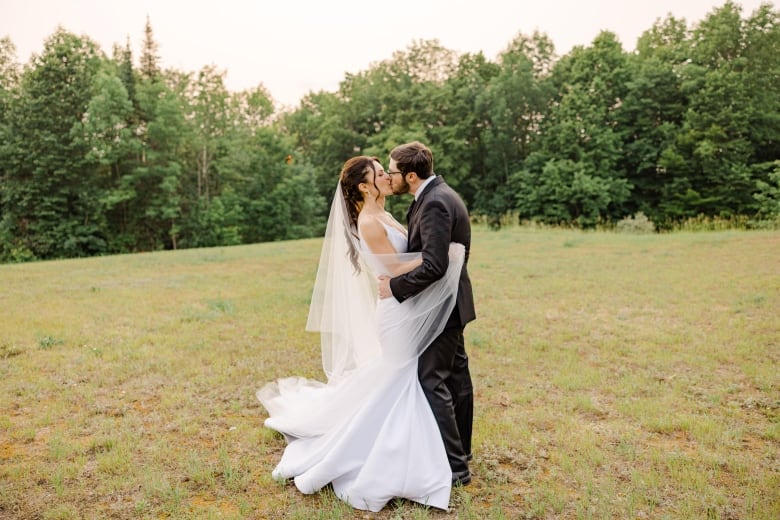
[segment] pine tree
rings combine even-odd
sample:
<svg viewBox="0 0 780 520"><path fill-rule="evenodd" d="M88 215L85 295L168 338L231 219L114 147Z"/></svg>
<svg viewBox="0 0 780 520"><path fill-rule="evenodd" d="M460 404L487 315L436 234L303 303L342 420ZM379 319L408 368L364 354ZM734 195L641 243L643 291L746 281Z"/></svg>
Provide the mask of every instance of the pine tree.
<svg viewBox="0 0 780 520"><path fill-rule="evenodd" d="M158 50L158 45L154 38L150 20L148 14L145 29L145 33L141 58L141 76L145 79L153 80L159 78L160 72Z"/></svg>
<svg viewBox="0 0 780 520"><path fill-rule="evenodd" d="M127 91L129 98L133 104L133 106L137 108L138 104L136 93L135 77L133 71L132 54L129 37L127 39L125 48L120 51L119 76Z"/></svg>

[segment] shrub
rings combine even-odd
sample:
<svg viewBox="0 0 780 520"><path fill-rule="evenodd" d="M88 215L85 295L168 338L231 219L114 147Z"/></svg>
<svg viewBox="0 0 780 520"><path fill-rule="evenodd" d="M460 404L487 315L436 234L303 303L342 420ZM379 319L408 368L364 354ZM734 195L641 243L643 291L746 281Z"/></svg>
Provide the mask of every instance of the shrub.
<svg viewBox="0 0 780 520"><path fill-rule="evenodd" d="M634 215L623 219L618 222L615 229L619 232L640 234L645 233L653 233L655 230L655 225L641 210Z"/></svg>

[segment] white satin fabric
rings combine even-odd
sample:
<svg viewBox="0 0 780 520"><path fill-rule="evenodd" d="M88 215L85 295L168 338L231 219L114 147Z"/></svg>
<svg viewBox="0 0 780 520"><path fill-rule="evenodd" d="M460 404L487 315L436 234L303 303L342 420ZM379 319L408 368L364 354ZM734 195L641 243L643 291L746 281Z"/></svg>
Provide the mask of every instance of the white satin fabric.
<svg viewBox="0 0 780 520"><path fill-rule="evenodd" d="M384 222L380 222L386 231L386 236L397 253L406 253L408 246L407 235L398 229ZM365 246L365 242L360 241L361 250L365 251L370 254L372 252Z"/></svg>
<svg viewBox="0 0 780 520"><path fill-rule="evenodd" d="M256 393L269 414L264 425L284 434L289 443L273 473L275 479L292 479L302 493L314 493L330 483L338 497L359 510L380 511L392 498L399 497L442 509L448 509L452 475L438 426L418 380L417 357L440 332L453 308L464 255L463 245L451 244L450 263L446 276L421 293L400 304L393 298L377 300L375 296L376 273L384 272L404 255L374 255L360 249L360 244L345 218L343 201L337 189L326 234L307 328L320 331L322 341L323 366L328 378L327 383L292 377L269 383ZM397 249L405 250L405 239L399 231L388 226L388 236ZM361 270L357 272L348 258L349 242L360 252Z"/></svg>

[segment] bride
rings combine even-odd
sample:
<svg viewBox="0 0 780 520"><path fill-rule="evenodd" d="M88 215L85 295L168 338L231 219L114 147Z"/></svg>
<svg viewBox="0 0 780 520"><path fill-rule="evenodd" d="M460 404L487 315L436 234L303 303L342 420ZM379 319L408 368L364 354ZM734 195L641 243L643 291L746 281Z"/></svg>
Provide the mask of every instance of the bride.
<svg viewBox="0 0 780 520"><path fill-rule="evenodd" d="M461 244L450 244L448 274L418 295L399 304L395 299L376 299L376 277L383 274L394 276L411 270L421 262L420 253L407 254L406 230L384 209L385 197L392 194L389 178L376 157L360 156L349 159L342 169L330 213L306 330L320 331L323 363L327 384L293 376L267 384L256 395L269 413L264 425L282 433L288 444L272 475L277 479L293 479L301 493L314 493L330 483L338 497L359 510L380 511L392 498L399 497L442 509L448 509L452 479L451 470L438 426L418 380L417 358L443 329L454 305L465 250Z"/></svg>

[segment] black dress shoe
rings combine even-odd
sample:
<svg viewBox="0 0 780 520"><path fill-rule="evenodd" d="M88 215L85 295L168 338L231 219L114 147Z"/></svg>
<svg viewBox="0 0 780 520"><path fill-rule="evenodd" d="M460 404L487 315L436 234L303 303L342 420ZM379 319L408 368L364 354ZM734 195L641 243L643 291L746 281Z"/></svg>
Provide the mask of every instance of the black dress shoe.
<svg viewBox="0 0 780 520"><path fill-rule="evenodd" d="M452 483L452 487L463 486L468 485L471 481L471 476L470 472L465 472L465 474L459 475L453 475Z"/></svg>

